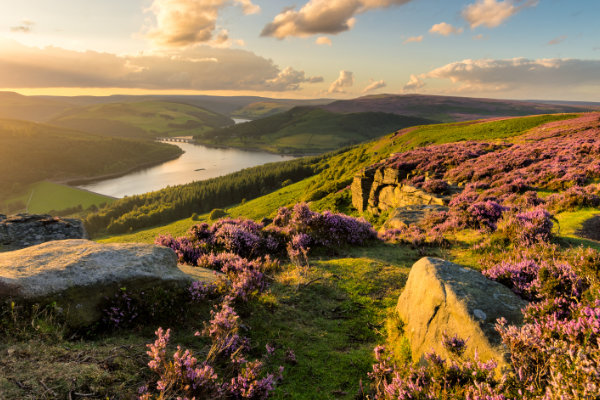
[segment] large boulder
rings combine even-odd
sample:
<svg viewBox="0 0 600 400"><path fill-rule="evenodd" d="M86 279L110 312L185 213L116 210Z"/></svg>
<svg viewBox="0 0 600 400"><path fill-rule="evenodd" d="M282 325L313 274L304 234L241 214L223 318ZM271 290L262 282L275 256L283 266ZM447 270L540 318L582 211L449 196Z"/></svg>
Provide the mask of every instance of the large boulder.
<svg viewBox="0 0 600 400"><path fill-rule="evenodd" d="M49 215L25 214L19 214L12 216L0 215L0 246L10 249L18 249L54 240L75 239L79 239L88 238L85 229L81 220L55 217Z"/></svg>
<svg viewBox="0 0 600 400"><path fill-rule="evenodd" d="M208 281L214 279L214 274L206 272L192 277L178 268L176 254L169 248L146 244L101 244L86 240L64 240L44 243L25 249L0 253L0 298L9 298L19 301L46 303L55 301L64 311L68 324L73 327L87 326L99 320L101 316L100 304L107 298L114 295L122 286L132 290L143 290L159 286L171 287L189 284L193 279Z"/></svg>
<svg viewBox="0 0 600 400"><path fill-rule="evenodd" d="M397 305L397 311L401 319L405 322L404 331L410 342L413 360L421 360L425 354L434 351L445 357L450 356L441 344L442 334L455 335L467 340L466 356L473 357L476 350L481 360L495 359L501 368L506 366L509 359L500 337L495 328L497 319L503 317L511 324L522 324L522 314L520 310L528 304L506 287L485 277L477 271L439 259L426 257L414 264L409 275L407 283Z"/></svg>
<svg viewBox="0 0 600 400"><path fill-rule="evenodd" d="M380 231L384 231L390 229L400 229L405 228L412 224L419 224L430 214L434 212L446 211L448 208L444 206L436 205L414 205L397 208L391 212L389 217L383 225Z"/></svg>

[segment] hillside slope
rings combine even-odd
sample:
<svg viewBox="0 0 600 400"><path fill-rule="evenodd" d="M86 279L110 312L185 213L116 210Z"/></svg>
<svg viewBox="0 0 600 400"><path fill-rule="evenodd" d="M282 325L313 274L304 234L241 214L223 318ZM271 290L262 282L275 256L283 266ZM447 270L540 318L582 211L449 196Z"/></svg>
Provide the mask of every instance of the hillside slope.
<svg viewBox="0 0 600 400"><path fill-rule="evenodd" d="M250 122L206 132L195 137L199 142L215 145L222 145L238 147L257 148L280 153L319 153L359 143L408 126L429 124L435 122L427 119L375 112L343 114L338 114L312 107L296 107L288 111Z"/></svg>
<svg viewBox="0 0 600 400"><path fill-rule="evenodd" d="M200 133L234 123L227 117L202 108L186 104L161 101L144 101L142 102L98 104L69 110L48 122L54 125L90 133L109 136L147 138L152 139L158 136L186 136Z"/></svg>
<svg viewBox="0 0 600 400"><path fill-rule="evenodd" d="M427 118L443 122L463 121L494 117L517 116L557 113L590 111L593 107L585 105L540 103L524 101L485 99L464 97L441 96L412 94L406 95L393 95L383 94L360 97L350 100L341 100L319 107L329 111L341 113L347 113L373 111L391 113L408 116Z"/></svg>
<svg viewBox="0 0 600 400"><path fill-rule="evenodd" d="M4 198L16 193L29 184L46 179L63 180L75 178L94 177L124 172L143 165L158 163L178 156L182 153L178 147L161 143L130 139L109 138L52 126L22 121L1 119L0 125L0 198Z"/></svg>
<svg viewBox="0 0 600 400"><path fill-rule="evenodd" d="M0 92L0 118L24 120L39 122L43 122L56 116L74 106L67 98L50 99L39 97L24 96L13 92Z"/></svg>

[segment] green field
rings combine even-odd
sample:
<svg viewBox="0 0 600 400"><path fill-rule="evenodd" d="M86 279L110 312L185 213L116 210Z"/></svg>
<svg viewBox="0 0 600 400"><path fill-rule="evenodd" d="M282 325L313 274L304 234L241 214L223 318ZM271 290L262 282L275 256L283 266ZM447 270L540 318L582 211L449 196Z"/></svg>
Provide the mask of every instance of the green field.
<svg viewBox="0 0 600 400"><path fill-rule="evenodd" d="M55 125L100 135L126 137L136 137L153 139L158 136L188 136L205 132L212 129L232 124L232 120L225 116L202 108L187 104L163 101L144 101L140 102L130 102L102 104L70 109L48 123Z"/></svg>
<svg viewBox="0 0 600 400"><path fill-rule="evenodd" d="M295 106L292 104L284 104L276 102L264 101L252 103L235 111L231 113L231 116L234 117L253 120L263 118L287 111Z"/></svg>
<svg viewBox="0 0 600 400"><path fill-rule="evenodd" d="M202 143L247 148L256 148L279 153L320 153L359 143L405 127L433 123L433 121L420 118L407 117L391 114L373 112L345 114L338 114L312 107L297 107L285 112L273 115L269 117L196 135L196 139Z"/></svg>
<svg viewBox="0 0 600 400"><path fill-rule="evenodd" d="M31 184L22 195L13 197L7 200L0 207L0 211L9 214L8 210L12 208L12 212L48 213L52 211L59 211L80 206L84 209L86 209L93 205L98 206L111 203L115 200L114 198L68 186L46 181ZM18 209L10 206L18 204L23 205L26 208Z"/></svg>

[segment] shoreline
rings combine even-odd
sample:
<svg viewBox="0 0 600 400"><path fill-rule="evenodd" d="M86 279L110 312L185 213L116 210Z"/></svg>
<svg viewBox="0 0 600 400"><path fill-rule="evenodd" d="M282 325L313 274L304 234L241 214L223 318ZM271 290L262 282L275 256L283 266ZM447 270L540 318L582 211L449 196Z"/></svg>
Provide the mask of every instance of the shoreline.
<svg viewBox="0 0 600 400"><path fill-rule="evenodd" d="M220 149L233 149L246 151L253 152L263 152L276 155L285 156L289 156L299 158L320 155L332 150L329 150L318 153L294 153L296 152L288 153L283 153L271 150L258 147L241 147L229 145L225 145L203 142L196 139L191 144L201 145L206 147Z"/></svg>
<svg viewBox="0 0 600 400"><path fill-rule="evenodd" d="M52 182L75 187L79 185L84 185L104 180L117 178L125 175L162 164L169 161L175 160L180 157L185 153L182 149L178 147L180 151L179 153L164 159L151 161L137 165L126 170L114 173L91 177L70 178Z"/></svg>

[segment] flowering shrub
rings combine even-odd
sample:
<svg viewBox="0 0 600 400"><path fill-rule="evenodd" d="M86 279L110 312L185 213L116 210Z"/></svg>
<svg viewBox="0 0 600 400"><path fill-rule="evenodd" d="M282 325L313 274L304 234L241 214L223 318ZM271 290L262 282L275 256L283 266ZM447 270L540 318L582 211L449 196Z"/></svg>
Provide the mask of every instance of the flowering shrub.
<svg viewBox="0 0 600 400"><path fill-rule="evenodd" d="M505 228L513 242L521 243L527 246L531 246L535 243L542 242L547 242L551 239L553 223L551 215L547 211L542 208L537 208L533 210L517 214L509 219L506 223Z"/></svg>
<svg viewBox="0 0 600 400"><path fill-rule="evenodd" d="M425 191L430 193L439 194L447 194L449 191L449 185L444 181L440 179L433 179L426 181L422 184L421 188Z"/></svg>
<svg viewBox="0 0 600 400"><path fill-rule="evenodd" d="M171 359L167 355L167 346L170 339L170 329L165 332L161 327L156 332L157 338L154 343L146 345L149 349L147 353L151 359L147 366L161 377L156 381L156 397L150 392L150 388L146 386L140 388L140 400L160 399L177 397L183 399L247 399L258 400L267 399L274 389L277 379L272 373L262 377L263 364L259 361L249 362L245 360L240 360L239 367L235 368L231 379L220 378L215 369L206 360L201 362L188 350L184 351L178 346ZM282 366L278 372L281 378Z"/></svg>

